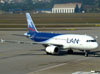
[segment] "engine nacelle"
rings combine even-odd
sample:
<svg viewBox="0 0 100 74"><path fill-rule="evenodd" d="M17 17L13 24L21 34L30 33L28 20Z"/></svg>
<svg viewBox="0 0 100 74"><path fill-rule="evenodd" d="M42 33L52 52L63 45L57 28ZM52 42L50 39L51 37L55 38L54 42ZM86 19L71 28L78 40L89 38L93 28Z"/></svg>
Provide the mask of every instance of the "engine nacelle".
<svg viewBox="0 0 100 74"><path fill-rule="evenodd" d="M52 45L51 45L46 48L46 52L52 54L59 54L59 50L60 48L56 46Z"/></svg>

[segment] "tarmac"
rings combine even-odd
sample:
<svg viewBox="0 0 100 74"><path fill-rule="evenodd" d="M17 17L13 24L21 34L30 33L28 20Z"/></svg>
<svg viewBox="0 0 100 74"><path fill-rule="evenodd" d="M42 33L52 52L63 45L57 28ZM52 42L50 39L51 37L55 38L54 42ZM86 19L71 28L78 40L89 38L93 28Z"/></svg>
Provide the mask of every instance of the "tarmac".
<svg viewBox="0 0 100 74"><path fill-rule="evenodd" d="M89 57L85 57L83 53L79 51L75 50L73 54L66 54L67 50L61 51L65 54L59 55L46 55L46 53L44 51L44 47L42 45L38 44L27 44L11 43L3 42L5 43L0 43L0 74L71 74L78 71L83 71L88 72L92 70L99 71L100 71L100 47L93 51L97 53L95 55L91 53L90 52ZM79 28L81 28L77 30L67 31L54 31L52 32L60 33L64 33L81 34L85 34L93 36L94 38L97 37L97 41L99 44L100 46L100 27L86 27L82 28L78 27ZM20 36L16 36L15 34L19 34L21 35L25 33L27 31L0 31L0 37L1 39L10 40L27 41L31 43L32 41L30 40L25 37ZM75 27L75 29L77 29L77 27ZM50 30L49 32L51 32Z"/></svg>

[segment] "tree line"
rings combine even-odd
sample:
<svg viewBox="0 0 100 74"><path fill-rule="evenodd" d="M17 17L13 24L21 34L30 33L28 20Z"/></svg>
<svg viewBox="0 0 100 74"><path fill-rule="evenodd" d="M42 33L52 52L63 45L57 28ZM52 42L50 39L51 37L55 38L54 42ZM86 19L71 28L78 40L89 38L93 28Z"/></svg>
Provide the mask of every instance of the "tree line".
<svg viewBox="0 0 100 74"><path fill-rule="evenodd" d="M82 3L83 9L87 12L100 12L100 0L51 0L51 2L49 3L43 2L39 2L35 3L31 0L23 0L23 2L21 3L10 3L4 2L6 3L0 3L0 10L3 11L7 12L12 11L18 11L16 10L21 11L32 11L38 9L51 9L52 8L54 4L58 4L69 3L74 3L79 2L77 3Z"/></svg>

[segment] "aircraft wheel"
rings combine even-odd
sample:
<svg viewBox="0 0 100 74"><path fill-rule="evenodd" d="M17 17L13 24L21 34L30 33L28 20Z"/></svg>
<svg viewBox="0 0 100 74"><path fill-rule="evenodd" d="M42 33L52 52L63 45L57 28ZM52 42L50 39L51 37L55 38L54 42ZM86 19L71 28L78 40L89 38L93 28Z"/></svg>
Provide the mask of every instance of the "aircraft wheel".
<svg viewBox="0 0 100 74"><path fill-rule="evenodd" d="M68 51L69 54L72 54L73 52L72 48L71 50L70 48Z"/></svg>
<svg viewBox="0 0 100 74"><path fill-rule="evenodd" d="M88 51L85 51L85 57L88 57Z"/></svg>
<svg viewBox="0 0 100 74"><path fill-rule="evenodd" d="M51 55L51 53L46 52L47 55Z"/></svg>

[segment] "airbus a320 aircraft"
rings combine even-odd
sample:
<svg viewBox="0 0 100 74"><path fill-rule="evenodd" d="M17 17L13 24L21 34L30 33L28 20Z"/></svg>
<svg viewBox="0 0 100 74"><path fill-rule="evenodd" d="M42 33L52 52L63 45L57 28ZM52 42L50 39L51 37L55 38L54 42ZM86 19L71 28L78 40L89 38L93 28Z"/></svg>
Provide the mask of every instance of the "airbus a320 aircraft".
<svg viewBox="0 0 100 74"><path fill-rule="evenodd" d="M27 24L28 28L28 32L23 34L25 35L24 36L27 37L33 41L33 44L39 44L39 43L43 45L45 48L46 53L49 54L59 54L60 52L60 50L67 49L68 49L68 53L73 53L73 50L77 50L76 49L81 51L84 52L86 57L88 56L88 54L90 51L95 49L98 48L98 43L95 41L97 40L92 37L87 35L71 34L66 34L50 33L38 32L33 21L32 20L32 19L29 13L26 13L27 22L28 26ZM5 40L1 39L1 42L15 42L17 41ZM25 42L20 42L20 43L24 43ZM24 35L20 35L22 36ZM17 42L19 43L18 41Z"/></svg>
<svg viewBox="0 0 100 74"><path fill-rule="evenodd" d="M68 49L68 52L72 53L74 49L77 49L85 52L85 56L87 57L88 56L88 52L91 50L96 49L98 46L98 44L94 38L90 36L86 35L71 34L64 34L50 33L38 32L34 24L34 22L33 22L31 17L29 13L26 13L26 16L28 25L28 29L29 31L23 35L25 35L26 36L30 39L34 41L34 43L39 43L44 45L46 49L45 50L47 54L59 54L60 50L63 49Z"/></svg>

